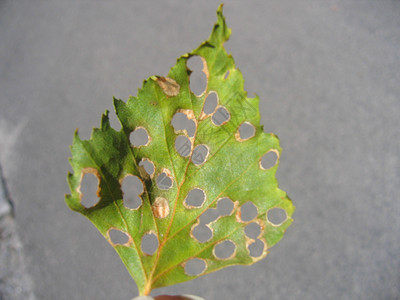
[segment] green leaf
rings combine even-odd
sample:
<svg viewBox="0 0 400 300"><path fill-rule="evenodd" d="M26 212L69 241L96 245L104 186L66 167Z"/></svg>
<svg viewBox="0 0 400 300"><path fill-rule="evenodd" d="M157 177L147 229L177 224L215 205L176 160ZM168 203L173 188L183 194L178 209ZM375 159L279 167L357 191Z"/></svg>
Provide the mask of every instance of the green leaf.
<svg viewBox="0 0 400 300"><path fill-rule="evenodd" d="M227 54L223 46L232 31L226 26L221 4L217 12L217 21L208 40L190 53L182 55L166 77L153 76L145 80L136 97L130 97L126 103L114 98L114 106L122 127L119 132L111 128L107 112L102 116L100 129L94 129L89 140L81 140L76 131L71 149L72 155L70 162L74 172L67 177L72 194L66 196L66 202L72 210L82 213L92 222L115 249L137 284L141 295L148 295L152 289L189 280L231 265L251 264L265 257L269 249L281 239L287 227L291 224L294 207L285 192L279 189L275 176L281 150L278 139L274 134L264 132L260 122L259 97L249 98L243 87L244 81L241 73L235 66L233 58ZM187 67L188 60L194 56L201 57L207 82L205 91L199 97L190 91L191 70ZM95 175L98 181L98 203L89 207L82 205L81 181L89 174ZM128 202L133 196L123 192L125 180L139 178L144 190L135 197L141 201L136 207L128 206ZM196 130L177 128L172 120L179 111ZM207 97L217 97L218 105L213 112L203 110ZM141 131L148 136L141 146L137 146L134 138ZM145 249L146 238L153 238L154 253ZM275 156L276 162L269 166L264 165L264 156ZM174 144L178 138L190 140L181 147ZM213 214L216 220L204 222L200 218ZM202 238L196 233L202 231L210 235ZM113 235L122 235L122 241L114 240ZM251 136L243 136L246 125ZM272 215L280 210L281 220ZM201 198L190 199L197 192ZM251 250L258 245L258 254ZM199 150L198 145L202 145L204 153ZM229 118L224 123L222 118Z"/></svg>

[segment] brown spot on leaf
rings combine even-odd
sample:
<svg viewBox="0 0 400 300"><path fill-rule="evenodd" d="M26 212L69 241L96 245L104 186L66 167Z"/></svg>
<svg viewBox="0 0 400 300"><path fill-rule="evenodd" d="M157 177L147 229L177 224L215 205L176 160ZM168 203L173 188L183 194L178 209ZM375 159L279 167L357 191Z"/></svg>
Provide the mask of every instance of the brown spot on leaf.
<svg viewBox="0 0 400 300"><path fill-rule="evenodd" d="M193 120L196 121L195 116L193 110L185 109L180 109L176 112L179 112L185 114L186 116L189 120Z"/></svg>
<svg viewBox="0 0 400 300"><path fill-rule="evenodd" d="M167 77L158 77L157 80L158 85L160 86L164 93L168 96L176 96L178 95L180 90L180 86L176 81L171 78Z"/></svg>
<svg viewBox="0 0 400 300"><path fill-rule="evenodd" d="M161 197L157 197L152 206L153 213L156 218L164 218L168 216L169 212L169 206L168 202L165 198Z"/></svg>

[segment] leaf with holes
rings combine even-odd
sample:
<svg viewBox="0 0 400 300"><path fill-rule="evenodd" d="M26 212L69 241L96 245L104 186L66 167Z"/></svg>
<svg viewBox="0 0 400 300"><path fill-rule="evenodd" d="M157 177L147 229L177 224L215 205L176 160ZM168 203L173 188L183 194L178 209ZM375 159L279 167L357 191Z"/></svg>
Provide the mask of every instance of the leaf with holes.
<svg viewBox="0 0 400 300"><path fill-rule="evenodd" d="M208 40L190 53L182 55L166 77L153 76L146 80L136 97L130 97L126 103L114 98L114 106L122 127L119 132L111 128L107 111L102 117L100 129L94 129L89 140L81 140L76 132L71 149L73 173L67 176L72 194L65 196L68 207L88 217L118 253L138 286L140 294L149 294L152 289L185 281L233 265L254 263L267 255L268 249L279 241L290 224L294 207L285 192L279 189L275 175L281 150L278 139L274 134L264 132L260 122L259 97L249 98L243 87L244 81L231 56L226 53L223 44L228 40L231 30L226 26L221 5L217 12L217 21ZM97 180L96 191L98 199L87 204L82 191L82 185L88 175Z"/></svg>

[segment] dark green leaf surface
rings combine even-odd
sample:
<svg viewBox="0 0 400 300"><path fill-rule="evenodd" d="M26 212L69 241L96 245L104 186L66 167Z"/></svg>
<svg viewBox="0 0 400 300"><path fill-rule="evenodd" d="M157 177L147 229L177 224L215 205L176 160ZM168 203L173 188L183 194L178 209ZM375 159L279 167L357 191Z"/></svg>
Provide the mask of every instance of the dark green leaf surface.
<svg viewBox="0 0 400 300"><path fill-rule="evenodd" d="M223 44L228 40L231 30L226 26L221 5L217 12L218 19L208 40L193 51L179 58L167 77L153 76L146 80L136 97L130 97L127 102L114 99L114 106L122 127L119 132L110 127L107 111L102 117L100 128L94 130L89 140L81 140L76 132L71 149L73 173L67 176L72 194L65 196L68 207L88 217L118 253L138 286L140 294L149 294L152 289L189 280L231 265L242 264L251 264L266 256L269 249L281 239L287 227L291 224L294 207L285 192L279 189L275 174L279 162L280 148L278 138L270 133L264 133L259 114L259 97L249 98L243 88L243 78L241 72L236 68L232 57L226 53ZM205 241L198 241L193 232L199 222L200 216L210 209L215 211L219 200L228 197L234 204L232 210L204 226L212 230L212 237ZM204 64L204 72L207 78L207 87L201 95L197 96L190 91L190 71L187 67L187 60L193 56L200 56ZM126 207L122 184L128 176L137 176L144 185L140 206L134 209ZM91 207L82 206L81 181L88 172L98 177L98 203ZM176 112L182 112L195 123L196 129L192 137L185 131L176 131L171 123ZM142 251L142 237L149 232L158 238L158 247L152 256ZM136 147L130 143L130 135L138 128L144 128L149 135L148 144ZM191 206L184 200L193 188L201 189L205 195L205 201L199 206ZM203 110L206 97L214 92L218 96L218 105L212 114L206 115ZM180 155L174 141L180 134L190 139L187 157ZM206 268L194 276L184 267L195 258L202 260ZM229 256L221 258L215 249L226 240L230 240L235 250ZM258 209L255 218L248 220L241 216L243 207L250 202ZM268 217L270 212L279 208L285 211L283 220L275 225ZM244 122L254 129L254 135L246 140L241 138L239 128ZM205 145L208 150L204 163L196 163L200 156L192 150L198 145ZM125 233L126 241L122 244L115 243L110 236L111 230ZM157 182L158 175L164 172L171 179L172 185L169 189ZM276 163L265 169L261 162L265 154L277 156ZM249 237L244 230L251 223L257 223L260 229L256 236ZM152 162L155 173L149 174L139 164L143 161ZM250 248L258 243L265 246L257 256L251 254ZM229 120L222 124L217 122L219 115L226 116L228 111Z"/></svg>

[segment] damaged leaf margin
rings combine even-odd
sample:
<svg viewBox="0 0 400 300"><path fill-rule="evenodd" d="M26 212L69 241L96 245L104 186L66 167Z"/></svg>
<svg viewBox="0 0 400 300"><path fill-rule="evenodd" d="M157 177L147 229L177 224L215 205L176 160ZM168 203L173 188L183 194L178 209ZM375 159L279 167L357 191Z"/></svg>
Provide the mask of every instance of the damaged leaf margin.
<svg viewBox="0 0 400 300"><path fill-rule="evenodd" d="M244 82L241 72L236 68L232 57L226 53L223 46L232 32L225 24L221 5L217 12L217 21L209 38L193 51L178 58L176 65L171 69L167 77L153 76L145 80L136 97L130 97L126 103L114 98L115 110L122 127L119 132L110 127L107 110L102 117L100 128L94 129L89 140L81 140L77 131L74 136L70 161L73 171L67 177L72 194L66 196L67 205L73 210L85 214L115 249L138 286L140 295L148 295L152 289L183 282L231 265L249 265L265 257L269 249L279 241L292 221L294 207L285 192L279 189L275 174L278 165L281 150L278 139L274 134L264 133L260 121L258 97L249 98L243 87ZM200 222L200 216L210 209L215 209L219 200L225 196L235 203L231 214L220 216L206 225L212 232L212 238L200 243L191 232ZM142 203L137 209L130 209L124 206L121 182L128 175L138 176L143 183L143 191L140 195ZM189 86L191 72L186 65L191 56L200 56L204 64L203 71L208 79L204 93L198 96L192 93ZM98 192L99 200L94 206L87 208L81 204L81 182L86 173L93 173L99 179ZM183 112L195 122L196 130L193 137L189 137L187 131L176 132L170 122L176 112ZM150 232L158 237L158 248L151 256L142 250L142 236ZM130 135L136 128L144 128L148 134L148 143L138 148L130 144ZM192 188L200 188L206 195L200 206L186 205L185 200ZM222 260L215 255L215 247L225 241L231 241L235 247L232 255ZM186 157L181 156L175 147L175 140L180 134L190 139L190 154ZM241 206L250 201L257 209L257 216L249 221L242 221ZM268 221L268 210L281 207L286 213L286 217L279 225ZM218 105L212 114L204 114L203 109L207 95L217 93ZM205 269L197 275L189 274L185 268L193 258L205 262ZM238 127L247 121L256 130L250 138L242 139L238 135ZM193 150L198 145L205 145L208 152L204 162L196 165ZM109 235L110 230L118 230L127 235L128 241L123 244L114 244ZM265 169L261 163L262 156L270 152L277 153L276 165ZM259 224L260 232L257 237L247 237L244 228L251 223ZM229 111L229 119L219 124L215 124L219 106ZM171 187L161 188L156 179L164 172L172 182ZM258 241L265 245L258 257L251 256L249 248ZM148 160L154 167L154 172L150 176L139 163Z"/></svg>

